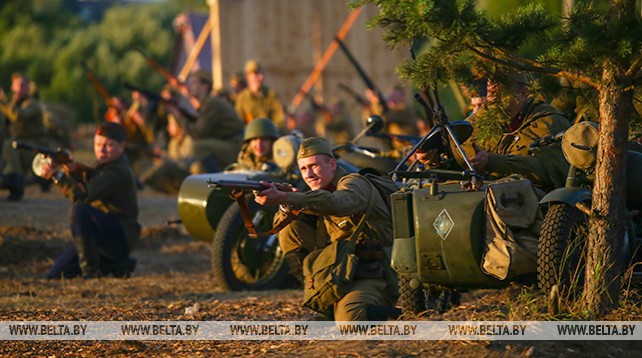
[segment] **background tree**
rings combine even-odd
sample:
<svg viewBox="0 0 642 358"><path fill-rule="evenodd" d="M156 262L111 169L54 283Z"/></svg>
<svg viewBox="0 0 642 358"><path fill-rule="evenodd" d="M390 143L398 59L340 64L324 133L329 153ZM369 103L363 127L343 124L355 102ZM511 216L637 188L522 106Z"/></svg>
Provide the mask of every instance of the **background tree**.
<svg viewBox="0 0 642 358"><path fill-rule="evenodd" d="M0 81L5 87L10 81L11 74L16 71L25 73L38 84L40 95L45 101L65 103L73 108L81 121L98 121L103 119L95 115L105 110L102 99L98 98L85 76L80 62L86 62L102 81L110 93L124 95L130 94L121 86L125 80L153 90L159 90L165 82L163 78L149 69L135 49L139 48L168 67L174 38L172 23L175 16L181 11L208 11L205 2L197 0L173 0L160 3L113 5L114 1L103 1L104 6L99 6L99 11L91 16L82 16L78 0L12 0L0 2L0 46L3 50L0 54Z"/></svg>
<svg viewBox="0 0 642 358"><path fill-rule="evenodd" d="M587 312L599 315L618 305L622 265L623 239L626 229L625 186L620 184L625 181L626 146L629 130L629 121L634 115L633 105L634 91L640 80L638 74L642 65L641 26L634 0L615 0L594 2L577 0L567 19L553 15L540 4L530 4L500 17L493 17L478 9L474 0L422 0L401 2L394 0L364 0L356 2L356 6L374 2L379 8L379 14L370 22L370 26L382 26L386 31L385 40L394 46L407 45L417 38L429 39L430 45L413 60L406 61L397 68L400 77L418 86L428 83L470 80L472 68L497 78L507 69L534 72L549 76L562 77L594 89L598 92L600 132L598 147L598 158L587 242L588 250L584 297ZM528 55L523 51L531 47L534 42L538 43L539 52Z"/></svg>

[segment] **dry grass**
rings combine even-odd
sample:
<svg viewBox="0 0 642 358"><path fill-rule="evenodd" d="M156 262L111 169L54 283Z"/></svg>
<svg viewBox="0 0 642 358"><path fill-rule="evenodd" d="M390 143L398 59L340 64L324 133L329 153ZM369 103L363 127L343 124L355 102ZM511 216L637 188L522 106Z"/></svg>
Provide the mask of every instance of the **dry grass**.
<svg viewBox="0 0 642 358"><path fill-rule="evenodd" d="M113 278L85 281L79 279L46 281L41 277L55 258L71 240L67 227L67 201L57 193L43 194L31 186L23 203L10 203L0 199L0 319L7 320L310 320L316 317L300 305L302 296L299 290L252 292L223 292L213 282L208 245L191 239L180 230L162 226L163 221L176 216L175 198L144 191L140 195L141 217L144 227L143 236L134 254L139 263L135 276L126 280ZM16 342L0 344L0 356L137 356L206 356L222 354L236 356L342 356L346 357L435 356L511 357L518 356L633 356L638 354L641 345L636 342L566 342L408 341L306 341L294 342L266 341L228 342L224 341L204 342L193 341L161 342L152 341L94 342L73 341L63 342ZM442 314L432 311L401 317L405 320L519 320L582 319L582 314L570 313L560 317L547 317L546 298L533 288L515 284L500 290L478 290L464 294L462 304ZM629 288L625 293L621 307L606 318L610 320L642 320L638 288ZM185 315L185 309L198 303L201 307L194 315Z"/></svg>

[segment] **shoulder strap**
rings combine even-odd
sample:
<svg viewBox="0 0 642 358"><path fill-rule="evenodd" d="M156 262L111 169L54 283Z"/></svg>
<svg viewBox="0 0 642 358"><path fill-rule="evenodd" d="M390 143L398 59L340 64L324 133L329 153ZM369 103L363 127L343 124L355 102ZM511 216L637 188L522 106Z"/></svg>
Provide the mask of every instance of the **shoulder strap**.
<svg viewBox="0 0 642 358"><path fill-rule="evenodd" d="M363 228L367 218L371 212L374 205L375 193L376 189L369 179L364 177L364 180L370 184L371 193L366 211L360 220L357 226L351 235L348 241L355 243L359 235Z"/></svg>

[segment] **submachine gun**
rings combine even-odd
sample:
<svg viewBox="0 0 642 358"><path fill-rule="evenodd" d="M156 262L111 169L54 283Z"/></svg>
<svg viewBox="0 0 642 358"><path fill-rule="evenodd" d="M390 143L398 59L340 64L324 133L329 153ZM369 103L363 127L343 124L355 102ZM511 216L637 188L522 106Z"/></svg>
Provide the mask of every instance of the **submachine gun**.
<svg viewBox="0 0 642 358"><path fill-rule="evenodd" d="M69 150L58 147L54 149L47 147L14 140L11 144L13 149L26 150L36 153L32 163L32 171L38 176L42 176L42 167L45 163L68 164L74 163L74 161ZM75 170L69 173L75 180L85 180L87 177L89 168L82 164L76 163Z"/></svg>
<svg viewBox="0 0 642 358"><path fill-rule="evenodd" d="M61 164L65 164L73 162L73 159L69 151L60 147L54 149L42 146L35 145L20 141L15 141L15 139L12 143L12 148L17 149L24 150L28 150L38 154L41 154L46 157L50 158L55 162Z"/></svg>
<svg viewBox="0 0 642 358"><path fill-rule="evenodd" d="M208 179L206 182L207 185L218 190L231 190L231 198L239 204L241 214L243 218L244 224L248 231L248 236L253 239L270 236L280 231L300 214L300 210L290 210L287 217L277 225L273 226L270 230L263 232L257 232L254 224L250 216L248 207L244 193L247 191L261 191L268 188L259 181L251 180L214 180ZM269 182L282 191L291 191L292 185L288 183L276 182Z"/></svg>

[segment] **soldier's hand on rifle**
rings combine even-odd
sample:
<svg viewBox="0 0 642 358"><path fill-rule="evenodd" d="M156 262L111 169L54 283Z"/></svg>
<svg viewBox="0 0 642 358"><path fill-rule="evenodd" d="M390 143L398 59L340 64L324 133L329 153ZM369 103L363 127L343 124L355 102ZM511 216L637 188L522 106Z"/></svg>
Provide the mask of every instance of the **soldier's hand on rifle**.
<svg viewBox="0 0 642 358"><path fill-rule="evenodd" d="M255 197L255 202L261 205L282 204L285 200L286 196L286 192L293 192L297 191L297 189L289 185L271 183L266 181L262 181L259 183L267 188L260 191L256 190L252 190Z"/></svg>
<svg viewBox="0 0 642 358"><path fill-rule="evenodd" d="M486 167L488 163L488 152L483 149L475 144L473 142L473 147L475 151L475 155L474 157L470 159L470 163L474 166L475 169L480 170L484 170Z"/></svg>

